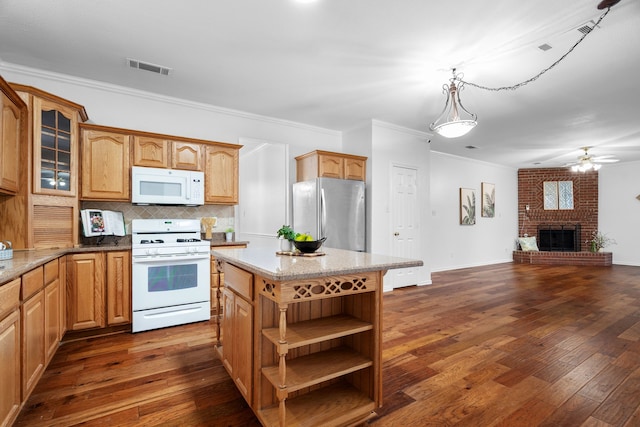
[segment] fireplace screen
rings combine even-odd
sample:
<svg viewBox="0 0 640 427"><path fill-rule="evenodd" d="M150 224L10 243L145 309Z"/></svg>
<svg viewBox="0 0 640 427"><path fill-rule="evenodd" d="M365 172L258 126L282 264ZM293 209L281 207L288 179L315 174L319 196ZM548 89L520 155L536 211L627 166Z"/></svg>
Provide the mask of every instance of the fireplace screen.
<svg viewBox="0 0 640 427"><path fill-rule="evenodd" d="M571 225L538 225L538 246L540 251L581 251L580 238L580 224L573 224Z"/></svg>

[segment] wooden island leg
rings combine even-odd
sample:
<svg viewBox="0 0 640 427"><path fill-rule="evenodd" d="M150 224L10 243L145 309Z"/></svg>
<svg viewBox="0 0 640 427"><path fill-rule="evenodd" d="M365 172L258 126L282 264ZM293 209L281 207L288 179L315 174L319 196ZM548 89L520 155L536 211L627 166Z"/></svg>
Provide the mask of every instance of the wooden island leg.
<svg viewBox="0 0 640 427"><path fill-rule="evenodd" d="M284 427L286 424L286 409L285 402L287 394L286 391L286 356L288 352L288 345L286 337L287 324L286 315L288 307L288 304L279 304L279 344L278 348L279 358L279 365L278 369L279 377L279 389L278 393L279 403L279 421L280 427Z"/></svg>

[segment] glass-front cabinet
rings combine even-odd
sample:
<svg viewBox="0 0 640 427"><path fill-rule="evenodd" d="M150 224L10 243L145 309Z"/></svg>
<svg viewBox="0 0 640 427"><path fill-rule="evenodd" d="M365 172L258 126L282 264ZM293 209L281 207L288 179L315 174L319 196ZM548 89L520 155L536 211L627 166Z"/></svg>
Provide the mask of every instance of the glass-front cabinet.
<svg viewBox="0 0 640 427"><path fill-rule="evenodd" d="M68 196L75 197L77 190L77 168L78 148L77 128L78 121L76 111L35 97L34 103L34 193Z"/></svg>

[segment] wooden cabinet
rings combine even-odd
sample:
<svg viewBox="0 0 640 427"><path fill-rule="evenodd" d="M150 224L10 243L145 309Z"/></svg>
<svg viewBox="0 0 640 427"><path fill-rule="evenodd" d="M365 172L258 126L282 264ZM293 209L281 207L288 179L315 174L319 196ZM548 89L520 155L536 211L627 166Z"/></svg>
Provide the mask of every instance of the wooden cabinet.
<svg viewBox="0 0 640 427"><path fill-rule="evenodd" d="M81 125L81 199L88 200L111 200L130 201L130 138L128 134L119 133L111 129L92 125Z"/></svg>
<svg viewBox="0 0 640 427"><path fill-rule="evenodd" d="M134 166L195 170L205 172L205 203L214 204L225 204L229 205L238 203L238 186L239 152L240 146L207 141L172 138L168 136L135 134L133 140Z"/></svg>
<svg viewBox="0 0 640 427"><path fill-rule="evenodd" d="M109 251L104 252L67 255L66 271L67 281L67 329L72 330L83 330L93 328L103 328L107 326L124 325L131 323L131 251Z"/></svg>
<svg viewBox="0 0 640 427"><path fill-rule="evenodd" d="M382 403L381 370L381 339L382 271L366 272L337 276L285 280L277 281L256 275L222 261L225 281L222 291L224 311L222 318L222 339L217 348L226 369L264 426L306 425L311 426L343 426L363 424Z"/></svg>
<svg viewBox="0 0 640 427"><path fill-rule="evenodd" d="M79 156L78 123L88 119L83 107L72 102L32 87L11 83L11 87L27 106L26 141L19 149L20 166L18 191L16 197L0 200L0 234L3 239L12 241L14 249L30 249L72 247L78 243L79 208L77 182Z"/></svg>
<svg viewBox="0 0 640 427"><path fill-rule="evenodd" d="M62 299L61 295L62 291L59 276L59 264L58 260L48 262L44 267L44 306L45 310L44 317L45 360L45 364L51 360L57 349L62 336L61 319L60 315Z"/></svg>
<svg viewBox="0 0 640 427"><path fill-rule="evenodd" d="M181 141L174 141L167 138L137 135L134 138L134 158L133 165L137 166L193 170L199 171L203 171L203 149L201 144Z"/></svg>
<svg viewBox="0 0 640 427"><path fill-rule="evenodd" d="M80 254L67 255L67 329L72 330L79 330L91 328L106 327L105 316L105 253L82 253Z"/></svg>
<svg viewBox="0 0 640 427"><path fill-rule="evenodd" d="M18 414L22 400L21 391L21 328L20 297L21 279L19 278L0 286L0 407L0 426L11 426Z"/></svg>
<svg viewBox="0 0 640 427"><path fill-rule="evenodd" d="M204 170L202 166L203 161L203 146L195 143L173 141L171 145L171 168L176 169L182 169L200 171Z"/></svg>
<svg viewBox="0 0 640 427"><path fill-rule="evenodd" d="M312 152L296 157L296 174L298 182L302 181L311 180L318 177L325 177L366 181L366 157L317 150Z"/></svg>
<svg viewBox="0 0 640 427"><path fill-rule="evenodd" d="M253 318L252 294L253 284L253 275L233 266L228 266L225 271L225 285L222 291L222 332L221 345L218 349L222 362L237 386L241 393L250 405L252 401L253 367L253 348L252 344Z"/></svg>
<svg viewBox="0 0 640 427"><path fill-rule="evenodd" d="M66 277L67 257L63 256L58 259L59 271L60 300L59 313L59 326L60 330L59 333L60 341L65 334L67 330L67 294Z"/></svg>
<svg viewBox="0 0 640 427"><path fill-rule="evenodd" d="M26 165L21 165L20 158L20 146L26 144L26 122L28 113L26 104L22 101L16 92L0 77L0 193L13 195L17 194L19 182L19 176L20 168L26 168Z"/></svg>
<svg viewBox="0 0 640 427"><path fill-rule="evenodd" d="M35 387L46 367L56 351L61 338L61 305L64 301L61 295L59 259L55 259L24 274L19 278L0 287L0 361L0 426L10 425L16 417L21 404L27 399Z"/></svg>
<svg viewBox="0 0 640 427"><path fill-rule="evenodd" d="M222 313L221 305L220 301L222 297L221 290L224 286L224 273L218 269L218 266L215 258L212 254L210 264L210 273L211 277L210 282L211 290L210 294L211 306L211 317L219 315ZM248 245L242 244L230 246L226 245L220 246L211 246L211 250L237 249L246 248Z"/></svg>
<svg viewBox="0 0 640 427"><path fill-rule="evenodd" d="M244 398L250 403L252 387L252 366L253 358L251 340L253 316L253 309L250 303L229 289L222 290L224 311L222 316L223 350L221 354L221 360Z"/></svg>
<svg viewBox="0 0 640 427"><path fill-rule="evenodd" d="M107 262L106 278L107 290L107 325L127 324L131 322L131 253L128 251L120 251L116 252L106 252Z"/></svg>
<svg viewBox="0 0 640 427"><path fill-rule="evenodd" d="M239 157L239 147L208 145L205 149L205 203L220 204L226 204L230 205L238 203Z"/></svg>
<svg viewBox="0 0 640 427"><path fill-rule="evenodd" d="M134 157L133 164L135 166L139 166L161 168L169 168L170 162L169 158L170 154L170 141L162 138L148 136L136 135L133 139L133 153Z"/></svg>
<svg viewBox="0 0 640 427"><path fill-rule="evenodd" d="M34 97L32 104L33 110L33 193L70 197L75 197L77 193L78 153L78 113L75 109L41 97Z"/></svg>
<svg viewBox="0 0 640 427"><path fill-rule="evenodd" d="M43 372L46 361L45 348L45 333L44 329L45 321L45 307L44 292L42 289L43 279L42 266L27 274L23 275L23 295L28 281L35 281L39 280L39 290L34 294L28 297L28 300L24 295L21 309L22 361L22 398L26 399L33 389Z"/></svg>

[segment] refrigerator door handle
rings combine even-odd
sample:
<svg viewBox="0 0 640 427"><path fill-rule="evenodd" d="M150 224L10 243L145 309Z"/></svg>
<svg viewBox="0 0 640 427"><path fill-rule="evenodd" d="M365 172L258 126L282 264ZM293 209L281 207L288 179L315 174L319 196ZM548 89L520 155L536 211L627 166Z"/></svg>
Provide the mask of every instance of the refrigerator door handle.
<svg viewBox="0 0 640 427"><path fill-rule="evenodd" d="M317 236L317 239L320 239L326 237L325 233L326 221L326 216L325 195L324 188L321 189L320 198L320 217L321 215L320 222L320 236Z"/></svg>

